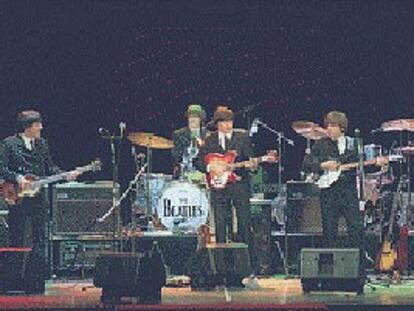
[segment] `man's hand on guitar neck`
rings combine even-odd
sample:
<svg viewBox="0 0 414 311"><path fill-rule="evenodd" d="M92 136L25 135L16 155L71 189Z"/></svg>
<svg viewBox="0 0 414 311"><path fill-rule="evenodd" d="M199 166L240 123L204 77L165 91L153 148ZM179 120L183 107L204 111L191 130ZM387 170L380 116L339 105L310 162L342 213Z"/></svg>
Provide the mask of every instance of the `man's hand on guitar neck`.
<svg viewBox="0 0 414 311"><path fill-rule="evenodd" d="M246 168L250 169L251 171L255 171L257 168L259 164L259 159L257 158L251 158L248 162L248 164L246 164Z"/></svg>
<svg viewBox="0 0 414 311"><path fill-rule="evenodd" d="M335 161L331 160L323 162L320 165L321 169L325 170L326 171L334 171L338 170L339 166L339 163Z"/></svg>
<svg viewBox="0 0 414 311"><path fill-rule="evenodd" d="M26 191L31 189L32 188L33 180L27 178L23 176L19 176L17 180L20 191Z"/></svg>

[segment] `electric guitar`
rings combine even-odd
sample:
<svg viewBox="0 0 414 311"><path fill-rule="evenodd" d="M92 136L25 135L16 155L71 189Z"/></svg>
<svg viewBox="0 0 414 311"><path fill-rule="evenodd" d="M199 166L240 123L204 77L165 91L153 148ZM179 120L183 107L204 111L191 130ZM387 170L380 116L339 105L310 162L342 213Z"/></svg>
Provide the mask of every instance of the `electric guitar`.
<svg viewBox="0 0 414 311"><path fill-rule="evenodd" d="M241 179L232 171L235 169L248 167L253 161L257 161L259 163L265 162L270 163L276 163L278 159L277 151L273 150L268 151L266 155L259 157L251 159L251 160L234 163L235 159L238 153L232 150L224 154L216 153L210 153L205 156L204 161L208 168L208 172L206 177L208 186L213 189L224 189L228 183L233 183Z"/></svg>
<svg viewBox="0 0 414 311"><path fill-rule="evenodd" d="M379 262L378 267L381 272L388 272L393 271L396 267L397 262L398 258L398 253L395 247L392 242L392 238L393 228L395 221L395 212L398 206L398 198L394 200L389 221L389 226L387 234L384 235L381 250L379 254Z"/></svg>
<svg viewBox="0 0 414 311"><path fill-rule="evenodd" d="M346 171L358 168L359 164L359 162L351 162L353 163L341 164L339 165L337 170L334 170L324 171L324 173L315 180L315 184L321 189L326 189L328 188L339 179L343 171ZM378 159L384 159L388 164L389 157L380 157L373 159L364 161L363 164L364 166L376 164Z"/></svg>
<svg viewBox="0 0 414 311"><path fill-rule="evenodd" d="M9 205L15 205L21 202L23 198L30 197L35 197L41 190L43 186L48 184L57 182L67 180L69 175L72 171L76 171L80 174L89 171L100 171L102 163L99 159L93 161L88 165L82 166L77 168L69 172L64 172L54 175L39 179L35 176L30 174L23 176L28 180L33 181L28 189L20 189L20 187L14 183L9 181L3 181L0 185L0 191L4 198L5 203Z"/></svg>

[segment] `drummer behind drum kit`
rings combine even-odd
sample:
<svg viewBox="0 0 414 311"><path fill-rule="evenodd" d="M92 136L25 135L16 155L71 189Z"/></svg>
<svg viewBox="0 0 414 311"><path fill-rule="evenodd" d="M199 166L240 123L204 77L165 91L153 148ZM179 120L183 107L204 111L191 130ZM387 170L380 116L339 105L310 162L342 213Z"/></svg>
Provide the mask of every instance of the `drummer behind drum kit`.
<svg viewBox="0 0 414 311"><path fill-rule="evenodd" d="M363 192L358 192L363 194L362 201L369 202L369 206L376 206L378 202L382 202L385 194L390 189L395 192L395 189L405 188L407 195L406 203L401 201L401 193L396 193L393 195L398 197L400 215L399 220L400 225L404 225L412 222L414 214L411 210L411 171L410 158L414 153L414 145L410 140L410 133L414 131L414 119L399 119L385 122L377 129L372 131L372 133L381 132L385 133L390 132L400 132L400 147L394 148L391 146L387 155L387 165L382 167L379 172L362 174L363 182L362 181ZM326 130L317 124L309 121L297 121L292 123L293 130L298 134L306 138L307 142L306 154L309 154L311 150L311 141L319 140L328 136ZM370 144L364 146L363 150L364 156L364 162L370 163L375 162L375 159L384 158L384 148L380 145ZM376 220L371 217L372 211L365 210L365 221L366 225L372 224ZM402 137L404 132L408 132L408 145L403 147ZM310 176L303 176L308 182L312 182L321 177ZM326 185L321 185L319 180L315 183L321 188L325 188ZM367 213L370 219L367 220ZM387 185L395 185L390 187ZM358 187L360 182L357 182Z"/></svg>
<svg viewBox="0 0 414 311"><path fill-rule="evenodd" d="M198 147L192 146L181 166L182 166L182 173L179 180L172 180L172 175L157 173L151 173L151 165L152 149L173 149L173 143L171 140L148 133L137 132L128 134L128 138L132 144L147 148L147 172L137 184L136 191L137 194L135 202L135 214L143 214L147 217L155 217L149 220L147 227L147 231L151 231L153 226L157 229L166 230L173 233L196 233L199 227L207 222L209 204L206 190L199 178L193 178L201 174L194 169L192 160L198 153ZM138 161L137 170L144 164Z"/></svg>

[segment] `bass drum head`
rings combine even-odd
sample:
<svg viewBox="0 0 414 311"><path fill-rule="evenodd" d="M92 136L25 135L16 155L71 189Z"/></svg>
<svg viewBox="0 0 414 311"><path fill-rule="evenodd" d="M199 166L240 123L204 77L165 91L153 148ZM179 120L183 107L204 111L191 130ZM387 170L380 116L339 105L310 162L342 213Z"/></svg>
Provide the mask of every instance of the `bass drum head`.
<svg viewBox="0 0 414 311"><path fill-rule="evenodd" d="M206 223L208 215L208 200L205 190L201 189L195 185L187 182L173 181L164 189L158 203L157 213L162 223L168 230L175 231L196 233L198 227L201 225Z"/></svg>

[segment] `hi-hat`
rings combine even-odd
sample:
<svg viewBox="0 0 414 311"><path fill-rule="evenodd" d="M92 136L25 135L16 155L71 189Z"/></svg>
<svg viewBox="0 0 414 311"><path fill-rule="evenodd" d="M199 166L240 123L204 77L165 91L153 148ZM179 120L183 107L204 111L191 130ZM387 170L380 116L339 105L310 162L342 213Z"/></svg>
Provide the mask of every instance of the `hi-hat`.
<svg viewBox="0 0 414 311"><path fill-rule="evenodd" d="M318 140L327 137L327 131L316 123L308 121L296 121L292 123L292 129L298 134L308 139L314 140Z"/></svg>
<svg viewBox="0 0 414 311"><path fill-rule="evenodd" d="M132 143L136 145L154 149L169 149L173 148L173 141L165 138L164 137L156 136L152 133L138 132L133 132L128 134L128 138L131 142Z"/></svg>
<svg viewBox="0 0 414 311"><path fill-rule="evenodd" d="M382 123L380 129L385 132L392 131L414 131L414 119L396 119L398 120L393 120Z"/></svg>

